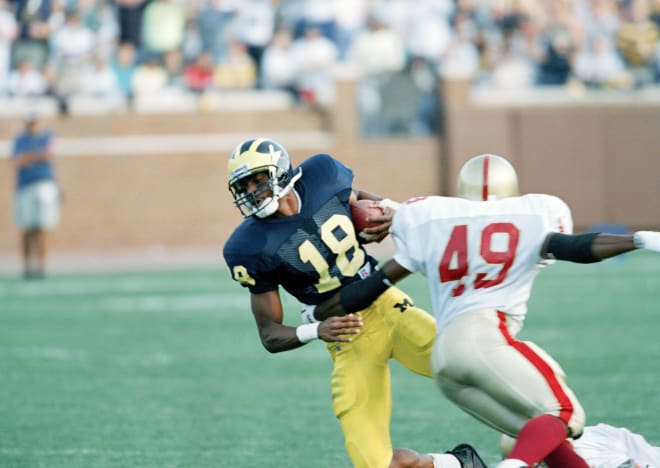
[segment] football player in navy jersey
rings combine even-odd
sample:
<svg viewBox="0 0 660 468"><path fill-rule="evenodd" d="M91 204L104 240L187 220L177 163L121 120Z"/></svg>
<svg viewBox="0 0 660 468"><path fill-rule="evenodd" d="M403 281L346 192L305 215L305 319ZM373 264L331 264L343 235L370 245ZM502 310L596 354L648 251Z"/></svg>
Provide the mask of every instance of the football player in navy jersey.
<svg viewBox="0 0 660 468"><path fill-rule="evenodd" d="M389 430L392 401L388 360L394 358L415 373L431 377L430 354L435 334L435 322L428 313L415 307L411 298L397 288L390 288L374 302L356 313L295 326L283 325L283 308L279 291L280 286L304 304L315 306L330 297L343 286L367 277L374 272L377 263L358 241L350 216L350 202L359 199L370 199L387 206L381 197L352 187L354 173L347 167L327 154L314 155L293 170L287 151L274 140L260 138L243 141L233 150L228 163L229 187L236 205L245 218L225 244L223 254L233 279L249 289L252 309L262 344L271 354L297 348L314 339L324 340L334 364L331 379L333 410L341 425L345 440L345 447L354 466L380 468L391 466L405 466L405 451L394 457ZM449 467L484 467L471 447L463 444L446 454L432 454L428 460ZM379 241L386 237L393 213L385 207L384 216L372 219L381 225L368 229L369 241Z"/></svg>

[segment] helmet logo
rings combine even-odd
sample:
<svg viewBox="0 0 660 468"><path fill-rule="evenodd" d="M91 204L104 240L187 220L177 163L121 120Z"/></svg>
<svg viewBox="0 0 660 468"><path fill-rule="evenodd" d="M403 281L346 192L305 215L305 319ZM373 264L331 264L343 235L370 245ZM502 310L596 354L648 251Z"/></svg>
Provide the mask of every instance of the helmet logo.
<svg viewBox="0 0 660 468"><path fill-rule="evenodd" d="M239 166L233 170L231 174L231 178L234 179L240 178L245 175L249 174L250 170L249 171L249 166L246 164L241 164L243 165Z"/></svg>

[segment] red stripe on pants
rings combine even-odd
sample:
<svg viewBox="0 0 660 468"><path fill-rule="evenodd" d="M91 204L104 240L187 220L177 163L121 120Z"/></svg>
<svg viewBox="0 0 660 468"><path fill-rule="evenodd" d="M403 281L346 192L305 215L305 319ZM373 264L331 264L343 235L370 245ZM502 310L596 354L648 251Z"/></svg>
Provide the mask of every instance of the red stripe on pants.
<svg viewBox="0 0 660 468"><path fill-rule="evenodd" d="M561 407L559 418L568 426L570 420L574 409L570 399L563 390L552 369L534 350L524 343L515 339L510 335L506 325L506 315L502 312L498 312L499 324L499 328L507 343L520 353L539 371L550 387Z"/></svg>

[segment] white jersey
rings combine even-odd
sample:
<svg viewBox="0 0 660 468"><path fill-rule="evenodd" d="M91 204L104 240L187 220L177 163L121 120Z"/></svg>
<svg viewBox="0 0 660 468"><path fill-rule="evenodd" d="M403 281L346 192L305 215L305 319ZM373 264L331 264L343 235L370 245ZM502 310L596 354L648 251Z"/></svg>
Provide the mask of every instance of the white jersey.
<svg viewBox="0 0 660 468"><path fill-rule="evenodd" d="M617 468L638 466L644 468L660 468L660 447L653 447L640 435L633 433L627 429L615 427L601 423L595 426L586 426L582 436L573 442L576 452L585 459L591 468Z"/></svg>
<svg viewBox="0 0 660 468"><path fill-rule="evenodd" d="M397 248L394 259L409 271L423 273L427 278L438 330L459 314L477 309L494 308L514 317L520 325L525 315L533 281L542 262L540 254L544 240L549 232L572 233L573 226L570 208L557 197L541 194L532 194L492 201L475 201L437 196L413 199L402 205L394 216L391 233Z"/></svg>

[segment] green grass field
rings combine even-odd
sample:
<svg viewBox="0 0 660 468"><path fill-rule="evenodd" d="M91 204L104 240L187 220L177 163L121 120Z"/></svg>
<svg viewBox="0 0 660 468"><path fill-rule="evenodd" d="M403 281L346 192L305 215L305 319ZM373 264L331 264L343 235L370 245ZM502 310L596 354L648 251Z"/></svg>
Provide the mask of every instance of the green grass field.
<svg viewBox="0 0 660 468"><path fill-rule="evenodd" d="M330 362L322 343L315 342L293 352L271 355L261 347L248 305L248 293L230 280L223 266L216 269L56 275L42 281L25 282L17 278L0 277L0 467L349 467L339 427L331 411L329 387ZM587 412L588 423L606 422L639 432L657 446L660 439L660 256L637 252L596 265L558 264L541 272L534 287L529 316L520 337L536 341L561 363ZM396 363L392 363L394 400L392 435L394 444L424 451L443 451L464 440L476 446L489 464L498 460L498 435L446 402L432 381L409 373ZM429 303L424 279L416 276L401 285L425 308ZM287 323L296 325L299 320L295 301L287 300Z"/></svg>

